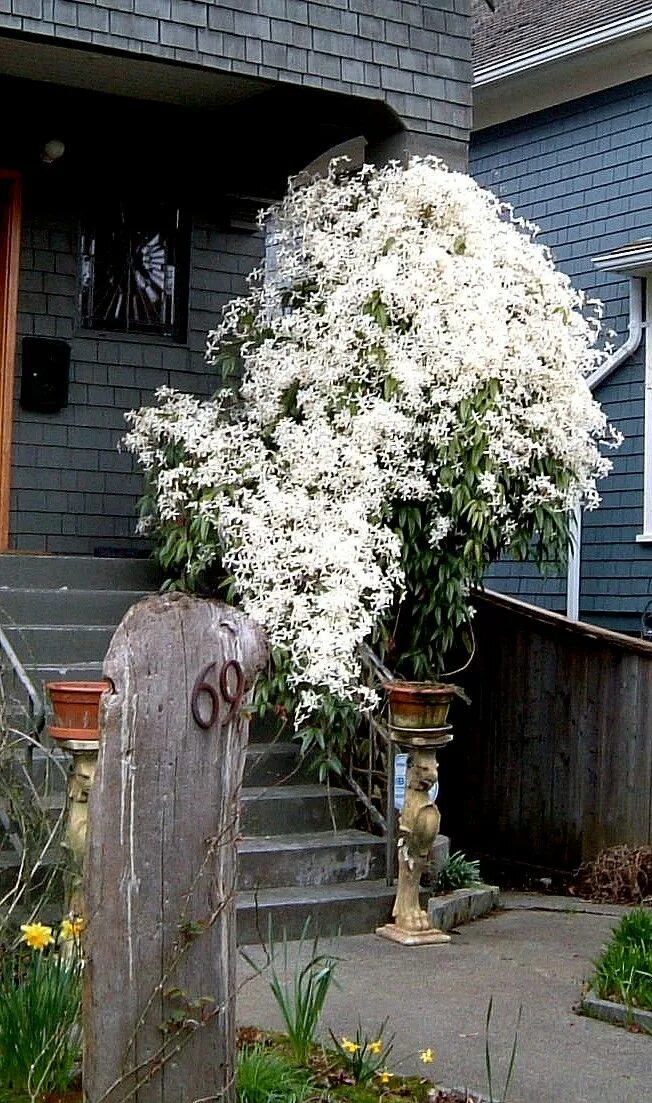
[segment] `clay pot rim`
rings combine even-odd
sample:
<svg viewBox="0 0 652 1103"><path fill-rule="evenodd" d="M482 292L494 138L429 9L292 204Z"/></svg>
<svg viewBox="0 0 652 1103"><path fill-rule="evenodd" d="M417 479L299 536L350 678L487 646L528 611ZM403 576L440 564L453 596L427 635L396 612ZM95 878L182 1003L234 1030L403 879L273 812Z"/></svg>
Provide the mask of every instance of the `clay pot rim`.
<svg viewBox="0 0 652 1103"><path fill-rule="evenodd" d="M81 728L73 727L67 728L56 725L48 725L47 730L48 735L55 740L79 742L99 740L100 735L99 728Z"/></svg>
<svg viewBox="0 0 652 1103"><path fill-rule="evenodd" d="M66 681L48 682L45 687L48 692L68 693L73 694L93 693L98 692L102 693L112 688L112 683L107 679L92 681L75 681L77 680Z"/></svg>
<svg viewBox="0 0 652 1103"><path fill-rule="evenodd" d="M382 682L383 687L389 694L404 695L433 696L437 697L448 696L454 697L457 694L455 688L445 683L438 682L398 681Z"/></svg>

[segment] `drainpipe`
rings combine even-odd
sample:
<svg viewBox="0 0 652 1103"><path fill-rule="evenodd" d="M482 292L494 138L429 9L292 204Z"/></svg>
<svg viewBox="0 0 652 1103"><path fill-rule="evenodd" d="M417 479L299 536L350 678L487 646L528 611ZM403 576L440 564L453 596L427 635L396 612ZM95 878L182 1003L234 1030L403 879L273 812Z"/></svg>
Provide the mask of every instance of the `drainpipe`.
<svg viewBox="0 0 652 1103"><path fill-rule="evenodd" d="M624 343L595 371L587 378L588 385L592 392L631 356L638 348L641 342L643 331L643 279L639 277L630 277L630 290L629 295L630 307L629 334ZM582 535L582 515L581 506L576 506L571 519L571 531L573 539L568 565L566 614L569 619L578 621L579 615L581 543Z"/></svg>

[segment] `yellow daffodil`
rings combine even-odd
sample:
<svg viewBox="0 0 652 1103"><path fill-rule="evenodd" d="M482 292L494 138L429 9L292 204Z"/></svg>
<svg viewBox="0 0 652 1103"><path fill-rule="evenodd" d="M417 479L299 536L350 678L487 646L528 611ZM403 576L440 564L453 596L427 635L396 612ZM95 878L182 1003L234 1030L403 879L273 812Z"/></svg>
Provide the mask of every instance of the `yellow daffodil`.
<svg viewBox="0 0 652 1103"><path fill-rule="evenodd" d="M60 936L64 941L75 940L79 939L85 927L85 922L83 918L75 915L62 920L60 927Z"/></svg>
<svg viewBox="0 0 652 1103"><path fill-rule="evenodd" d="M343 1051L347 1053L352 1055L358 1052L360 1048L359 1044L352 1041L345 1037L342 1037L341 1042L341 1047Z"/></svg>
<svg viewBox="0 0 652 1103"><path fill-rule="evenodd" d="M21 925L21 941L25 942L33 949L41 950L55 942L52 932L52 927L39 923L30 923Z"/></svg>
<svg viewBox="0 0 652 1103"><path fill-rule="evenodd" d="M382 1085L386 1085L391 1078L392 1074L388 1070L384 1069L384 1070L378 1072L377 1075L381 1084Z"/></svg>
<svg viewBox="0 0 652 1103"><path fill-rule="evenodd" d="M434 1058L433 1051L429 1048L428 1048L420 1052L420 1059L424 1064L433 1062Z"/></svg>
<svg viewBox="0 0 652 1103"><path fill-rule="evenodd" d="M368 1049L370 1053L376 1055L381 1053L382 1047L382 1043L381 1039L368 1043Z"/></svg>

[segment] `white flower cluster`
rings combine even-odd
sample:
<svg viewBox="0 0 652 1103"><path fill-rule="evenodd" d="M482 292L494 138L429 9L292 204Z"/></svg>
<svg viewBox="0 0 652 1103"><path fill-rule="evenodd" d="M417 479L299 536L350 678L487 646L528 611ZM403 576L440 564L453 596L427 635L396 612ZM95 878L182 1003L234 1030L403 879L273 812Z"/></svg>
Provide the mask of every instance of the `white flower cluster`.
<svg viewBox="0 0 652 1103"><path fill-rule="evenodd" d="M426 500L436 507L443 494L442 465L463 419L468 434L470 415L483 446L482 502L507 534L517 532L523 515L543 504L559 511L597 503L596 480L610 469L598 446L616 441L583 378L600 363L598 316L554 267L547 250L534 242L534 228L514 221L509 210L466 176L449 172L433 159L414 159L406 169L396 163L342 180L334 174L294 190L269 216L275 243L273 278L256 272L248 296L227 306L221 326L208 337L208 360L214 362L226 345L238 347L242 372L238 404L227 390L208 403L164 390L157 406L133 414L127 444L154 479L158 517L163 520L205 516L206 545L194 553L205 565L218 557L232 574L244 608L266 628L272 645L291 658L292 684L299 698L298 723L314 709L323 690L361 702L357 647L401 590L400 541L387 523L392 502ZM429 537L435 550L452 522L443 507ZM506 475L527 484L517 501L505 500Z"/></svg>

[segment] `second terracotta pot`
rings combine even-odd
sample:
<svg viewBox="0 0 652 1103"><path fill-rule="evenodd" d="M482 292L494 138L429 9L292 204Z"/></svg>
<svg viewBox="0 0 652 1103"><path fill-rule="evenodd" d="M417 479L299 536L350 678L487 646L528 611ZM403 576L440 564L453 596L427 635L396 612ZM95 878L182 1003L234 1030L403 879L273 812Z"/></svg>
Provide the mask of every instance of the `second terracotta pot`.
<svg viewBox="0 0 652 1103"><path fill-rule="evenodd" d="M54 712L53 723L48 726L48 734L54 739L69 741L89 741L99 739L99 705L102 694L111 688L111 682L107 680L93 682L69 681L47 683L46 688L50 696Z"/></svg>
<svg viewBox="0 0 652 1103"><path fill-rule="evenodd" d="M411 730L441 728L446 725L450 704L456 694L453 688L441 683L396 681L383 684L388 696L389 708L389 720L391 728Z"/></svg>

